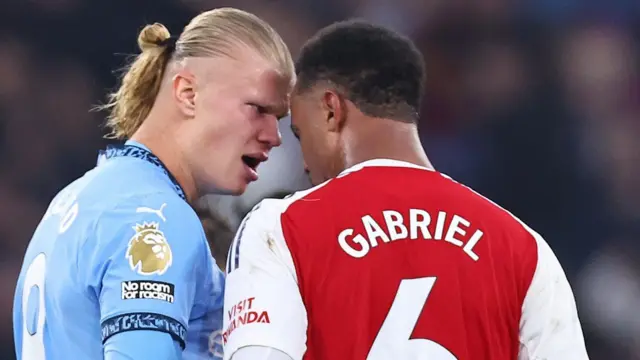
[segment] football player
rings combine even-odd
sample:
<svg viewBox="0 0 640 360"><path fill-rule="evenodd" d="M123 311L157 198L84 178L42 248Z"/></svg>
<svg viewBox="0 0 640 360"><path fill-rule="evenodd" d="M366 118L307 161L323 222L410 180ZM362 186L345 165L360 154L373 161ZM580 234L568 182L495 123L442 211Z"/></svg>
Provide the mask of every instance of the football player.
<svg viewBox="0 0 640 360"><path fill-rule="evenodd" d="M172 37L164 26L158 23L144 27L137 39L141 52L130 65L117 92L112 95L106 108L111 111L109 121L114 137L128 141L123 146L110 148L103 154L99 165L64 189L55 197L34 234L26 253L16 289L13 320L17 358L22 360L95 359L203 359L221 356L219 336L222 322L223 275L212 258L202 225L190 205L203 195L214 191L239 194L257 177L256 168L281 141L276 122L288 109L288 100L294 77L293 62L283 41L269 25L252 14L229 8L206 11L191 20L179 37Z"/></svg>
<svg viewBox="0 0 640 360"><path fill-rule="evenodd" d="M558 261L545 240L511 213L433 168L422 147L416 126L425 77L423 58L411 41L390 30L363 22L350 21L334 24L320 31L304 45L296 65L297 81L292 97L292 129L300 141L305 163L315 187L282 200L262 200L244 220L231 247L227 268L224 321L225 359L314 360L387 360L391 359L442 360L512 360L516 359L585 360L587 355L572 290Z"/></svg>

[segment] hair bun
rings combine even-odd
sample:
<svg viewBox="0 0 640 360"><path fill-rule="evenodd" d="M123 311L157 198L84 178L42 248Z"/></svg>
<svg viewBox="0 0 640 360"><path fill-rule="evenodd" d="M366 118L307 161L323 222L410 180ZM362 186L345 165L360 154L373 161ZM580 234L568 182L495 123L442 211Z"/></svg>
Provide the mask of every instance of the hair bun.
<svg viewBox="0 0 640 360"><path fill-rule="evenodd" d="M145 52L144 51L160 47L163 42L170 38L170 33L164 25L160 23L155 23L147 25L143 28L139 34L138 39L138 45L141 51Z"/></svg>

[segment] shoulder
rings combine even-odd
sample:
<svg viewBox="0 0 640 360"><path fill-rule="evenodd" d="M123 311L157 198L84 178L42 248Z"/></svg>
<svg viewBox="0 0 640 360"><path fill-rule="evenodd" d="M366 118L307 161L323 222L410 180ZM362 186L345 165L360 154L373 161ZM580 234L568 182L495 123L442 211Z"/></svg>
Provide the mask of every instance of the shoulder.
<svg viewBox="0 0 640 360"><path fill-rule="evenodd" d="M196 260L201 258L198 253L206 253L208 246L200 221L194 210L183 200L175 194L159 193L134 194L113 201L96 214L93 227L90 231L84 246L86 250L101 257L126 252L125 258L139 250L152 250L153 244L161 246L172 258Z"/></svg>
<svg viewBox="0 0 640 360"><path fill-rule="evenodd" d="M177 194L171 183L161 171L151 163L135 158L121 157L107 160L90 171L83 176L84 182L82 189L85 196L96 200L106 207L126 204L128 200L134 201L150 197L163 197L172 198L176 201L182 200Z"/></svg>
<svg viewBox="0 0 640 360"><path fill-rule="evenodd" d="M226 267L227 274L238 268L242 263L249 264L255 261L264 261L266 255L274 255L287 263L293 269L291 255L282 229L282 217L292 205L305 200L328 184L331 180L322 184L306 190L294 193L282 199L265 199L258 203L243 219L236 234L229 250Z"/></svg>
<svg viewBox="0 0 640 360"><path fill-rule="evenodd" d="M529 236L529 251L526 255L522 265L528 267L529 277L530 281L528 291L529 294L538 292L552 284L557 285L563 280L566 281L566 276L562 267L555 254L545 239L538 233L521 221L517 220Z"/></svg>
<svg viewBox="0 0 640 360"><path fill-rule="evenodd" d="M282 215L286 213L294 205L303 202L311 201L312 202L317 201L313 196L319 194L322 190L326 189L333 180L329 181L306 190L296 192L281 199L265 199L260 202L246 215L241 224L240 229L238 234L240 235L243 230L247 228L252 229L262 229L268 231L272 231L280 225Z"/></svg>
<svg viewBox="0 0 640 360"><path fill-rule="evenodd" d="M152 222L161 224L161 226L168 229L178 228L184 231L195 230L201 230L199 219L197 215L190 205L174 193L164 192L146 192L144 193L134 193L124 197L118 197L108 201L100 212L97 218L97 225L106 228L118 228L120 224L135 222Z"/></svg>
<svg viewBox="0 0 640 360"><path fill-rule="evenodd" d="M455 190L455 201L464 202L466 209L474 213L493 231L499 231L504 234L506 234L505 239L509 241L511 245L524 252L535 253L537 248L540 244L547 245L542 236L535 231L519 218L510 211L470 187L458 182L445 174L440 173L441 177L447 181Z"/></svg>
<svg viewBox="0 0 640 360"><path fill-rule="evenodd" d="M518 269L520 295L523 299L525 294L540 291L540 287L547 283L557 283L558 279L566 276L553 251L547 242L542 236L514 214L494 202L465 186L461 185L470 191L482 201L484 206L479 207L489 216L488 222L492 227L492 231L506 234L500 251L506 251L509 256L504 258L513 258Z"/></svg>

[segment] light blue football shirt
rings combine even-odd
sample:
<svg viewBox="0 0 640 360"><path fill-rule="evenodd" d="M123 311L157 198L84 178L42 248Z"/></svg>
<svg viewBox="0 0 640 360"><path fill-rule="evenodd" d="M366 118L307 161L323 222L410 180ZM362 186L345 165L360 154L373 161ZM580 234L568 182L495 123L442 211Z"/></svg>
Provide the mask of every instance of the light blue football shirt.
<svg viewBox="0 0 640 360"><path fill-rule="evenodd" d="M140 144L128 141L127 146L109 149L98 166L62 190L53 200L36 230L26 252L15 294L13 319L16 350L18 360L119 359L221 359L220 331L222 324L224 277L212 258L201 224L196 214L184 199L184 192L159 160Z"/></svg>

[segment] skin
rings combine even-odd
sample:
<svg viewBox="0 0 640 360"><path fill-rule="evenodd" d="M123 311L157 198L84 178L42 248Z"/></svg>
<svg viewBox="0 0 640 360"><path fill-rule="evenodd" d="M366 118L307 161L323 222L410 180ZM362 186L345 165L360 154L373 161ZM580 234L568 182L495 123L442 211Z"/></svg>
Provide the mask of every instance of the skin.
<svg viewBox="0 0 640 360"><path fill-rule="evenodd" d="M416 125L391 119L371 117L361 112L355 104L335 89L318 83L309 90L294 89L291 99L291 127L293 132L299 139L306 168L312 183L316 185L333 178L349 167L368 160L377 159L389 159L403 161L429 168L433 168L421 144Z"/></svg>
<svg viewBox="0 0 640 360"><path fill-rule="evenodd" d="M287 114L293 79L291 75L279 73L276 67L251 49L240 46L231 52L231 57L199 58L187 58L169 65L155 104L148 117L132 138L146 146L162 160L186 192L189 201L193 201L202 196L211 193L242 194L249 183L257 179L257 174L249 169L241 159L245 154L266 162L271 148L281 145L281 138L278 128L278 120Z"/></svg>

